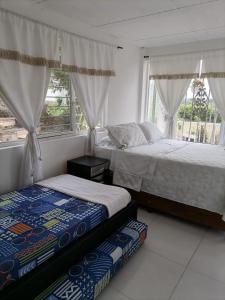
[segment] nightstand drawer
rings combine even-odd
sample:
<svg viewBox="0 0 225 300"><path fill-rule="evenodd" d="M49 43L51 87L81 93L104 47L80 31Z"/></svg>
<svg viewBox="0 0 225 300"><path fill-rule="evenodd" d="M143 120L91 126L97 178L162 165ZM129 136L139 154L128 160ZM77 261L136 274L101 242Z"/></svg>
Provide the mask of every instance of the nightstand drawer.
<svg viewBox="0 0 225 300"><path fill-rule="evenodd" d="M103 183L104 183L104 174L103 173L95 177L92 177L91 180L96 182Z"/></svg>
<svg viewBox="0 0 225 300"><path fill-rule="evenodd" d="M105 168L105 164L101 164L103 165L99 165L95 167L92 167L90 171L90 176L93 177L98 175L104 173Z"/></svg>

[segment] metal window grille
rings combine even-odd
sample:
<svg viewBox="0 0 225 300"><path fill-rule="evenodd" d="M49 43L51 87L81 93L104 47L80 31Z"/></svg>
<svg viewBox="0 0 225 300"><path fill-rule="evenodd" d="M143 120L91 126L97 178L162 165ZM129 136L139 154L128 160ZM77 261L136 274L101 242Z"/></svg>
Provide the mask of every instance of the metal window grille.
<svg viewBox="0 0 225 300"><path fill-rule="evenodd" d="M201 143L205 143L218 144L219 140L220 131L221 125L221 117L216 107L213 99L211 93L208 83L208 79L193 79L187 92L186 95L181 104L177 116L177 139L188 141Z"/></svg>

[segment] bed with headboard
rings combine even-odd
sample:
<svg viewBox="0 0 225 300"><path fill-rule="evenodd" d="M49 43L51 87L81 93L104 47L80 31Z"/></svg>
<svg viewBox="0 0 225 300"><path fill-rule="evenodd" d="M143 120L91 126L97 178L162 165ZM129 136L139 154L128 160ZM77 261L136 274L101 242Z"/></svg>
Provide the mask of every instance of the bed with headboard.
<svg viewBox="0 0 225 300"><path fill-rule="evenodd" d="M139 204L151 210L153 209L218 229L225 230L225 150L223 146L219 145L202 144L176 140L166 139L157 127L152 122L145 122L141 124L131 123L107 127L107 131L103 131L99 136L95 150L96 156L107 158L111 160L111 168L113 171L113 182L115 185L122 186L128 189Z"/></svg>

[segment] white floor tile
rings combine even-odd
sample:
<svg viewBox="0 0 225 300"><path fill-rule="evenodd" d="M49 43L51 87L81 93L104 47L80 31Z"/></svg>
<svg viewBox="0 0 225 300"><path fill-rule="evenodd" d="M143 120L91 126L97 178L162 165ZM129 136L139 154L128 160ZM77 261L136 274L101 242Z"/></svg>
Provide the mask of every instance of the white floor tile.
<svg viewBox="0 0 225 300"><path fill-rule="evenodd" d="M130 260L127 264L116 276L98 299L101 300L168 300L174 288L176 288L170 300L225 300L225 234L217 231L210 231L202 227L194 225L169 217L160 214L150 213L140 208L138 214L138 219L149 225L149 231L147 239L145 243L142 247ZM194 254L181 280L180 278L191 257Z"/></svg>
<svg viewBox="0 0 225 300"><path fill-rule="evenodd" d="M140 208L138 210L138 220L139 220L147 224L147 225L151 226L155 219L156 219L157 215L157 214L152 212L148 212L147 210Z"/></svg>
<svg viewBox="0 0 225 300"><path fill-rule="evenodd" d="M197 251L193 257L189 266L189 268L193 270L207 275L215 279L225 282L225 233L211 230L207 234L200 245ZM224 297L225 299L225 294Z"/></svg>
<svg viewBox="0 0 225 300"><path fill-rule="evenodd" d="M167 300L172 291L179 279L184 269L184 266L178 264L145 249L144 245L127 264L116 276L112 281L112 285L116 290L120 291L125 295L132 299L137 300Z"/></svg>
<svg viewBox="0 0 225 300"><path fill-rule="evenodd" d="M180 282L177 287L173 295L170 300L225 300L225 284L221 283L221 282L211 279L201 274L190 271L186 271Z"/></svg>
<svg viewBox="0 0 225 300"><path fill-rule="evenodd" d="M111 286L110 284L109 286L105 288L105 290L101 293L97 299L100 300L130 300L130 298L126 297L127 296L121 294L120 292L116 290L112 287Z"/></svg>
<svg viewBox="0 0 225 300"><path fill-rule="evenodd" d="M202 238L205 233L205 229L202 227L196 226L186 222L184 222L174 218L162 215L157 215L152 223L149 227L149 234L147 239L145 243L147 247L151 250L164 256L176 262L186 265L190 259L200 242Z"/></svg>

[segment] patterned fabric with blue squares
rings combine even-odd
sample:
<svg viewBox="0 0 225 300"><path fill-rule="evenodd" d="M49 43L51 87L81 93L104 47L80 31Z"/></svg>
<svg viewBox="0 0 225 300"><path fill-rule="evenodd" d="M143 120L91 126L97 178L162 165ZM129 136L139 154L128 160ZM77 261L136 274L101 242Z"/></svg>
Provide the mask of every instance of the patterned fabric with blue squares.
<svg viewBox="0 0 225 300"><path fill-rule="evenodd" d="M48 259L55 253L93 228L105 220L108 216L107 208L103 205L94 203L78 199L50 189L36 185L0 196L0 290L11 282L21 277Z"/></svg>
<svg viewBox="0 0 225 300"><path fill-rule="evenodd" d="M87 254L82 261L71 267L67 274L65 274L39 295L35 300L63 300L67 299L86 300L92 300L96 298L108 284L110 280L116 273L129 259L138 249L143 244L147 234L147 225L138 221L130 220L128 223L118 230L112 235L95 250Z"/></svg>

